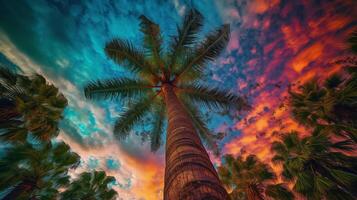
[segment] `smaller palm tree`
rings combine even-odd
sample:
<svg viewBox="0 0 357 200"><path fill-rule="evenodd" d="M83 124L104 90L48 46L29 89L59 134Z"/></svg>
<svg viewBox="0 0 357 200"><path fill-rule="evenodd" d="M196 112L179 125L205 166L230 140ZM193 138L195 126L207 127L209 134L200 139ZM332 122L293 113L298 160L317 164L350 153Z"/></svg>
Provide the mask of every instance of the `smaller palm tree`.
<svg viewBox="0 0 357 200"><path fill-rule="evenodd" d="M230 194L231 199L238 200L236 199L259 200L263 200L267 196L274 199L285 200L293 199L292 193L287 190L282 184L270 184L276 177L268 165L263 163L257 159L257 157L253 155L250 155L244 160L241 155L235 158L231 155L225 155L223 159L225 163L218 168L219 175L223 183L227 187L232 191Z"/></svg>
<svg viewBox="0 0 357 200"><path fill-rule="evenodd" d="M0 191L10 191L5 195L4 199L8 200L29 199L55 199L58 194L58 189L67 185L69 182L68 169L78 167L80 157L75 153L71 152L69 146L62 142L55 144L48 143L44 145L35 146L30 144L19 145L12 147L0 161Z"/></svg>
<svg viewBox="0 0 357 200"><path fill-rule="evenodd" d="M61 194L61 199L66 200L112 200L116 198L117 194L115 190L108 188L108 184L115 182L115 178L111 176L106 176L106 173L103 171L95 171L91 172L85 172L80 175L78 179L71 183L69 187L66 191Z"/></svg>
<svg viewBox="0 0 357 200"><path fill-rule="evenodd" d="M297 132L292 132L283 136L281 140L273 143L272 148L276 154L273 158L273 162L278 163L282 163L283 167L282 177L294 184L293 190L303 195L308 199L329 199L333 200L340 199L351 200L356 198L357 193L355 190L357 182L357 159L343 154L341 151L353 151L353 143L348 140L335 143L331 142L327 136L318 129L316 129L311 136L305 137L300 139Z"/></svg>
<svg viewBox="0 0 357 200"><path fill-rule="evenodd" d="M298 91L289 91L291 97L290 100L292 108L292 113L296 120L302 124L309 126L313 128L317 126L323 127L325 132L333 133L339 136L347 137L357 142L357 72L351 68L347 68L348 76L344 81L340 75L335 74L326 79L324 84L320 85L317 80L311 80L301 86Z"/></svg>
<svg viewBox="0 0 357 200"><path fill-rule="evenodd" d="M39 75L35 75L31 78L17 74L3 67L0 67L0 139L8 141L25 141L29 132L32 136L43 141L48 141L53 137L57 136L58 132L58 123L62 116L63 111L67 104L66 98L60 93L56 87L47 83L44 77Z"/></svg>

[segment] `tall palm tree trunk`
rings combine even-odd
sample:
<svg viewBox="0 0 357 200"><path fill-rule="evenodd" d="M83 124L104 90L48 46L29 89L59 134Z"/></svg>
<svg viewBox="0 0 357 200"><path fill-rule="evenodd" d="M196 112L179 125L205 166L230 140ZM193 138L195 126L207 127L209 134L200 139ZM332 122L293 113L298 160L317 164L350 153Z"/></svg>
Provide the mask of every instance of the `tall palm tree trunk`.
<svg viewBox="0 0 357 200"><path fill-rule="evenodd" d="M174 88L169 84L164 84L163 89L168 117L168 126L166 144L166 160L165 175L164 200L201 200L205 199L214 200L227 200L228 196L226 191L222 186L217 174L202 143L195 130L190 117L174 92Z"/></svg>

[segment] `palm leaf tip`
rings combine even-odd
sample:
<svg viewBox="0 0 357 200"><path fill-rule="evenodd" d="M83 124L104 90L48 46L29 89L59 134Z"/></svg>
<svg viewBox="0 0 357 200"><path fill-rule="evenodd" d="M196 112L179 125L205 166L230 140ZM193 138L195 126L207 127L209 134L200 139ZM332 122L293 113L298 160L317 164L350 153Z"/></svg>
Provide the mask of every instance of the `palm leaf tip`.
<svg viewBox="0 0 357 200"><path fill-rule="evenodd" d="M142 14L139 18L141 22L140 24L141 28L140 30L144 33L144 47L149 50L148 51L150 55L154 57L155 61L158 62L160 58L162 39L162 38L159 25L156 24L143 15Z"/></svg>
<svg viewBox="0 0 357 200"><path fill-rule="evenodd" d="M188 57L185 62L182 66L180 70L178 70L177 77L178 80L183 77L188 76L194 72L198 72L202 73L203 70L208 61L212 61L219 56L228 43L230 35L230 27L227 23L218 29L214 32L206 37L205 41L200 44L197 49L194 50Z"/></svg>
<svg viewBox="0 0 357 200"><path fill-rule="evenodd" d="M178 37L175 37L175 41L176 41L174 46L177 48L184 47L190 46L188 45L194 44L197 37L197 34L200 29L203 25L203 17L201 13L195 9L191 9L185 16L182 27L178 28Z"/></svg>
<svg viewBox="0 0 357 200"><path fill-rule="evenodd" d="M145 56L143 51L140 49L135 48L133 44L131 42L117 38L118 39L114 39L106 44L105 48L105 52L108 57L118 64L121 65L131 71L136 73L140 72L153 75L151 68L152 69L151 65L145 60Z"/></svg>

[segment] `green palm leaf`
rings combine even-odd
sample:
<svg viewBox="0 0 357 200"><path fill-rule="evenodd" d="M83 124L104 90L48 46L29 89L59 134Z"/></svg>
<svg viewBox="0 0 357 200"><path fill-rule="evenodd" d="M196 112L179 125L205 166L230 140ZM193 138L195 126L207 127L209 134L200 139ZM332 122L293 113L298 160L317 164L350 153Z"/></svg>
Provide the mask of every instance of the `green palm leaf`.
<svg viewBox="0 0 357 200"><path fill-rule="evenodd" d="M202 72L204 68L208 61L211 61L215 59L221 52L224 49L228 42L230 34L230 28L228 24L224 25L215 32L207 36L206 40L197 48L182 66L180 70L178 71L176 79L178 81L187 74L189 74L193 71Z"/></svg>
<svg viewBox="0 0 357 200"><path fill-rule="evenodd" d="M144 37L143 46L147 49L147 53L153 60L154 66L157 66L163 73L164 71L164 64L161 58L161 53L162 49L161 44L162 46L162 37L160 31L160 27L156 24L143 15L142 15L138 18L142 21L141 22L140 24L141 28L140 30L144 33ZM155 69L154 69L154 71L159 71Z"/></svg>
<svg viewBox="0 0 357 200"><path fill-rule="evenodd" d="M144 51L136 49L132 44L131 42L122 40L120 39L113 39L113 40L106 44L105 51L108 57L115 61L117 63L125 67L132 72L140 74L141 76L149 79L155 81L158 79L156 75L153 70L153 66L145 59Z"/></svg>
<svg viewBox="0 0 357 200"><path fill-rule="evenodd" d="M173 67L176 63L177 58L180 57L185 48L189 47L196 42L197 36L199 31L203 24L203 16L197 10L193 9L186 13L182 26L177 28L178 35L177 36L173 38L173 40L171 44L171 52L169 56L170 60L169 66L171 70L174 70L174 67Z"/></svg>
<svg viewBox="0 0 357 200"><path fill-rule="evenodd" d="M78 200L114 200L117 195L117 192L109 188L108 184L115 182L115 178L111 176L107 176L104 171L93 171L91 172L84 172L79 175L79 178L75 179L65 191L61 193L61 199L65 200L69 199Z"/></svg>
<svg viewBox="0 0 357 200"><path fill-rule="evenodd" d="M188 99L195 103L199 104L203 104L209 108L216 109L226 109L230 107L235 107L239 109L241 109L247 106L247 105L245 101L242 97L237 96L227 91L215 88L211 88L198 84L193 84L189 85L185 85L181 87L183 92L182 95L183 96Z"/></svg>
<svg viewBox="0 0 357 200"><path fill-rule="evenodd" d="M149 112L152 105L152 101L156 96L152 97L145 97L130 105L127 110L124 111L120 116L115 123L114 129L114 133L118 139L124 139L128 136L129 132L135 124L137 122L142 118Z"/></svg>
<svg viewBox="0 0 357 200"><path fill-rule="evenodd" d="M274 199L275 200L292 200L294 199L294 195L282 184L276 184L274 185L268 185L265 191L265 194L270 197Z"/></svg>
<svg viewBox="0 0 357 200"><path fill-rule="evenodd" d="M111 99L122 98L128 98L135 97L148 91L152 90L153 86L152 86L144 81L126 78L115 78L117 79L101 80L96 81L90 83L86 85L84 90L86 98L92 99L97 98Z"/></svg>

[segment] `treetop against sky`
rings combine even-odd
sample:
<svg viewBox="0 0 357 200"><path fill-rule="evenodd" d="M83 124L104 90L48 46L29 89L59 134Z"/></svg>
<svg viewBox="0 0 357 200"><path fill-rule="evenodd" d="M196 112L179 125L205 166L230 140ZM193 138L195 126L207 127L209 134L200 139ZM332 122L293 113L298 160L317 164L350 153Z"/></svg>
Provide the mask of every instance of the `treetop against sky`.
<svg viewBox="0 0 357 200"><path fill-rule="evenodd" d="M252 105L252 110L240 117L235 112L213 113L206 110L209 127L216 133L223 132L227 135L219 144L223 153L237 154L246 152L257 155L261 160L268 160L273 156L268 147L276 138L275 131L287 131L293 129L303 132L304 128L293 121L285 105L288 85L294 86L316 76L324 78L341 68L332 62L347 51L345 40L356 25L356 4L352 1L286 1L282 0L226 1L216 1L212 0L194 1L175 0L171 1L108 1L59 1L55 0L23 1L10 1L0 0L0 61L12 67L18 67L25 73L37 72L45 77L57 87L68 98L68 106L65 111L61 126L60 138L70 145L72 149L80 154L82 162L78 173L87 169L105 170L108 174L116 177L117 183L114 187L124 199L157 199L162 196L164 155L162 147L156 154L150 152L150 144L142 140L147 128L141 123L135 129L136 134L131 134L127 140L119 142L113 139L112 129L114 121L123 110L125 104L117 101L89 101L84 98L83 86L90 80L132 76L128 71L114 63L105 56L104 47L109 40L115 37L127 39L140 47L142 36L139 30L139 16L144 15L160 25L166 45L172 35L176 35L176 24L180 23L185 12L191 8L195 8L201 12L205 19L202 36L222 24L229 23L231 28L231 37L226 49L216 61L209 64L205 84L229 90L233 93L247 95ZM214 164L219 164L221 160L211 155Z"/></svg>

